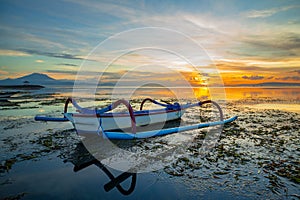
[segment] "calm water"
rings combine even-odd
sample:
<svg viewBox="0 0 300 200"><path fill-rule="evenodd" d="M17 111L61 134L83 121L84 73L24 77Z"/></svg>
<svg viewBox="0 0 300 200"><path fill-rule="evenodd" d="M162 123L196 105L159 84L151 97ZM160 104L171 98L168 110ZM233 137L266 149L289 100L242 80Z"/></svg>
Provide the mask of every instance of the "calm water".
<svg viewBox="0 0 300 200"><path fill-rule="evenodd" d="M140 88L136 89L130 88L120 88L116 89L112 88L99 88L95 90L94 88L76 88L74 91L72 87L58 87L54 88L45 88L41 90L35 92L35 94L52 93L57 95L55 96L63 96L68 97L74 95L74 97L91 97L104 98L123 97L140 98L144 97L161 98L193 99L198 98L198 99L211 98L217 99L238 100L247 99L268 98L272 99L293 100L300 101L300 87L272 87L266 88L254 87L240 88L242 87L219 88L208 88L204 87L200 88L176 88L178 87L170 88Z"/></svg>
<svg viewBox="0 0 300 200"><path fill-rule="evenodd" d="M154 88L141 88L132 92L129 88L116 91L109 89L99 89L96 93L97 105L104 105L110 102L110 98L125 98L129 95L138 100L147 97L170 100L177 99L182 102L213 98L227 100L227 116L240 115L238 121L226 127L219 142L211 153L204 158L197 157L197 151L207 130L198 130L186 133L195 137L182 154L163 169L153 172L138 174L129 174L106 167L92 157L85 149L75 131L69 123L48 123L34 122L33 118L36 113L48 113L54 115L60 115L63 109L64 98L72 95L72 88L59 88L47 89L16 95L9 99L12 104L1 104L0 121L1 166L0 181L0 198L44 199L182 199L299 199L299 154L299 117L300 88L195 88L191 89L175 88L168 89ZM156 138L138 142L139 146L149 152L172 145L181 139L179 134L162 138ZM199 121L198 113L191 111L184 116L183 120L194 122ZM82 97L89 93L82 89L77 95ZM91 106L82 100L82 106ZM137 108L139 103L132 103Z"/></svg>

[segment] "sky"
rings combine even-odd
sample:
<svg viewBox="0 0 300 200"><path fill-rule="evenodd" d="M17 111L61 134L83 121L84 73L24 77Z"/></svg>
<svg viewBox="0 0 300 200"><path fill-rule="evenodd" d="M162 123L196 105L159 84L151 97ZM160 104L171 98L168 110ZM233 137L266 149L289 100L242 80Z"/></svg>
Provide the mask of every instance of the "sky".
<svg viewBox="0 0 300 200"><path fill-rule="evenodd" d="M137 82L141 80L156 81L162 84L169 82L184 84L186 81L194 86L200 85L206 82L217 83L222 83L226 85L251 84L266 82L281 82L300 83L300 0L270 0L244 1L236 0L214 1L163 1L159 0L139 1L57 0L51 1L29 0L0 0L0 79L14 78L35 72L47 74L55 79L82 79L93 80L102 73L102 82L108 82L122 78L128 83ZM75 76L80 70L80 75Z"/></svg>

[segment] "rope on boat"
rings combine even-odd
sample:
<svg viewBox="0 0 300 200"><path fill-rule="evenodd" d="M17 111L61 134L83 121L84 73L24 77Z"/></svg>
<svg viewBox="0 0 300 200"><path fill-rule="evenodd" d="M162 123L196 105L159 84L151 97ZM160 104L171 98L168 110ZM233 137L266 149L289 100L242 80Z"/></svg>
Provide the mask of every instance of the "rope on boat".
<svg viewBox="0 0 300 200"><path fill-rule="evenodd" d="M99 125L97 130L97 134L100 136L101 136L100 133L102 132L103 134L104 130L102 126L102 118L99 118Z"/></svg>

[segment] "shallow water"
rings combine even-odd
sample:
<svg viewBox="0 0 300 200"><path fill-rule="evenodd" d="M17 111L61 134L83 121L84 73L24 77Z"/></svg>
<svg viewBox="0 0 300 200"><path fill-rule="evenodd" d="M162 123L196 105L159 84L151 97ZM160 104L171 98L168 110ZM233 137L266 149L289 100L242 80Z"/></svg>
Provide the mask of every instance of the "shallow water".
<svg viewBox="0 0 300 200"><path fill-rule="evenodd" d="M260 103L262 104L251 105L252 108L257 109L274 110L280 110L294 112L300 113L300 105L298 104L294 104L290 103L290 104L283 103L279 104L280 103L274 104L276 103L270 104Z"/></svg>
<svg viewBox="0 0 300 200"><path fill-rule="evenodd" d="M239 115L239 120L225 126L220 136L214 134L213 129L195 130L177 134L137 141L132 147L122 141L118 145L127 150L137 152L142 155L151 156L172 147L174 153L154 164L162 166L153 172L135 174L127 174L104 166L87 151L70 123L50 123L35 122L33 118L35 114L47 113L58 116L62 114L64 101L68 94L55 90L56 94L34 93L12 97L9 101L18 103L16 105L0 107L0 139L1 149L0 194L1 198L12 197L26 199L99 199L198 199L204 198L221 199L296 199L300 197L300 155L299 112L295 112L299 106L299 88L268 89L254 88L241 89L236 88L227 90L227 97L231 95L224 107L226 116ZM181 124L190 124L209 119L199 118L199 113L209 115L207 110L191 109L183 116ZM127 179L120 184L124 190L129 189L135 175L136 181L132 191L128 194L113 184L111 190L106 192L104 187L111 179L115 180L121 173ZM97 97L97 105L105 106L111 101L102 94ZM158 99L173 100L168 97L168 93L160 92L154 97ZM203 140L207 142L208 151L204 154L200 150L203 145ZM138 109L141 93L132 103L134 107ZM89 106L92 104L86 101L82 106ZM218 136L216 143L212 142L214 136ZM196 90L199 98L203 91ZM194 101L188 98L179 101ZM114 177L109 177L109 172Z"/></svg>

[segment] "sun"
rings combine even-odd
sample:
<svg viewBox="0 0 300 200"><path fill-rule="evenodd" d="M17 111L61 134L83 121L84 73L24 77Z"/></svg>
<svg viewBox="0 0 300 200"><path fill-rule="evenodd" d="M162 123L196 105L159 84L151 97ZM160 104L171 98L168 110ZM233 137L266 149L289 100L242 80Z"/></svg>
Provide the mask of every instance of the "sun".
<svg viewBox="0 0 300 200"><path fill-rule="evenodd" d="M192 79L192 83L197 86L207 86L207 79L198 75L196 77L195 75Z"/></svg>
<svg viewBox="0 0 300 200"><path fill-rule="evenodd" d="M190 84L193 87L206 87L208 84L208 77L198 73L199 72L181 72L181 73Z"/></svg>

